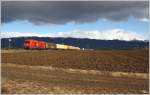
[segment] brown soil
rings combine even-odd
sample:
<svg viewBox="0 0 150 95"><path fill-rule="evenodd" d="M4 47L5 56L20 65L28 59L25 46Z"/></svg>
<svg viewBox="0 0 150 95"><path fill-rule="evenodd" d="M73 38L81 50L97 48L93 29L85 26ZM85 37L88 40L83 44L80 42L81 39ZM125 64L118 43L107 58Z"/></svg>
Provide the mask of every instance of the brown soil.
<svg viewBox="0 0 150 95"><path fill-rule="evenodd" d="M149 63L149 54L148 50L144 49L141 49L137 50L103 50L95 51L97 50L90 51L62 50L34 50L36 51L33 50L21 52L16 52L2 53L2 63L10 63L27 65L38 66L51 66L65 68L81 69L90 70L110 71L132 72L148 73L149 67L148 69Z"/></svg>

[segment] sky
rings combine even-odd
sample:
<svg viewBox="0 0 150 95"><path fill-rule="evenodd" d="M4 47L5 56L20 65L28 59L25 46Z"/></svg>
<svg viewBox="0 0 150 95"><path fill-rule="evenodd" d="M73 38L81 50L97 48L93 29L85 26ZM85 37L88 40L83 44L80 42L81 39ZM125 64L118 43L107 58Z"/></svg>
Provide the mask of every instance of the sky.
<svg viewBox="0 0 150 95"><path fill-rule="evenodd" d="M149 6L148 5L148 1L2 1L2 6L1 19L2 23L1 30L1 36L2 38L13 37L28 36L51 37L69 37L80 38L99 39L114 40L112 39L127 40L148 40L148 32L149 34L148 27L148 10Z"/></svg>

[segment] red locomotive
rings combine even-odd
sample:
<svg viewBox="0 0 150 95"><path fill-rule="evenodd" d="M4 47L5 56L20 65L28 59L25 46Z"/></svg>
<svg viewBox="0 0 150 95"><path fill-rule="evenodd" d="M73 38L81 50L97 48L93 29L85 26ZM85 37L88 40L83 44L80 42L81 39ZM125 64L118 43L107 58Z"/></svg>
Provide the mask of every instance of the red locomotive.
<svg viewBox="0 0 150 95"><path fill-rule="evenodd" d="M24 48L27 49L46 49L46 42L42 41L39 41L31 39L26 39L24 44Z"/></svg>

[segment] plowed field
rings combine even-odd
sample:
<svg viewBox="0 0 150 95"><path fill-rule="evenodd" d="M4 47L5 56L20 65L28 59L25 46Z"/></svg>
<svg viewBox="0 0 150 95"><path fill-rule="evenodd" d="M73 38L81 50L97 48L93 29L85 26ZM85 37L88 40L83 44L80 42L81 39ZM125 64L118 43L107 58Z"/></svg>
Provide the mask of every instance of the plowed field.
<svg viewBox="0 0 150 95"><path fill-rule="evenodd" d="M12 52L2 52L2 63L12 63L22 65L42 66L51 66L65 68L81 69L86 70L90 70L109 71L130 72L147 73L148 73L149 67L148 69L149 63L149 53L148 49L142 49L136 50L138 49L134 50L93 50L89 51L73 50L29 50L24 50L24 52L18 52L17 50Z"/></svg>

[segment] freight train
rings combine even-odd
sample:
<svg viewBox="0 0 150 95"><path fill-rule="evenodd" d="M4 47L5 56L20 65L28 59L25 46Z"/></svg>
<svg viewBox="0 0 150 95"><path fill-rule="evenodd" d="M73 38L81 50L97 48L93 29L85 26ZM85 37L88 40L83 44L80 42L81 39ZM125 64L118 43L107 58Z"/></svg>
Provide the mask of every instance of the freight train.
<svg viewBox="0 0 150 95"><path fill-rule="evenodd" d="M24 48L27 49L67 49L80 50L80 48L78 47L67 45L60 44L50 43L42 41L35 40L31 39L26 39L24 43Z"/></svg>

